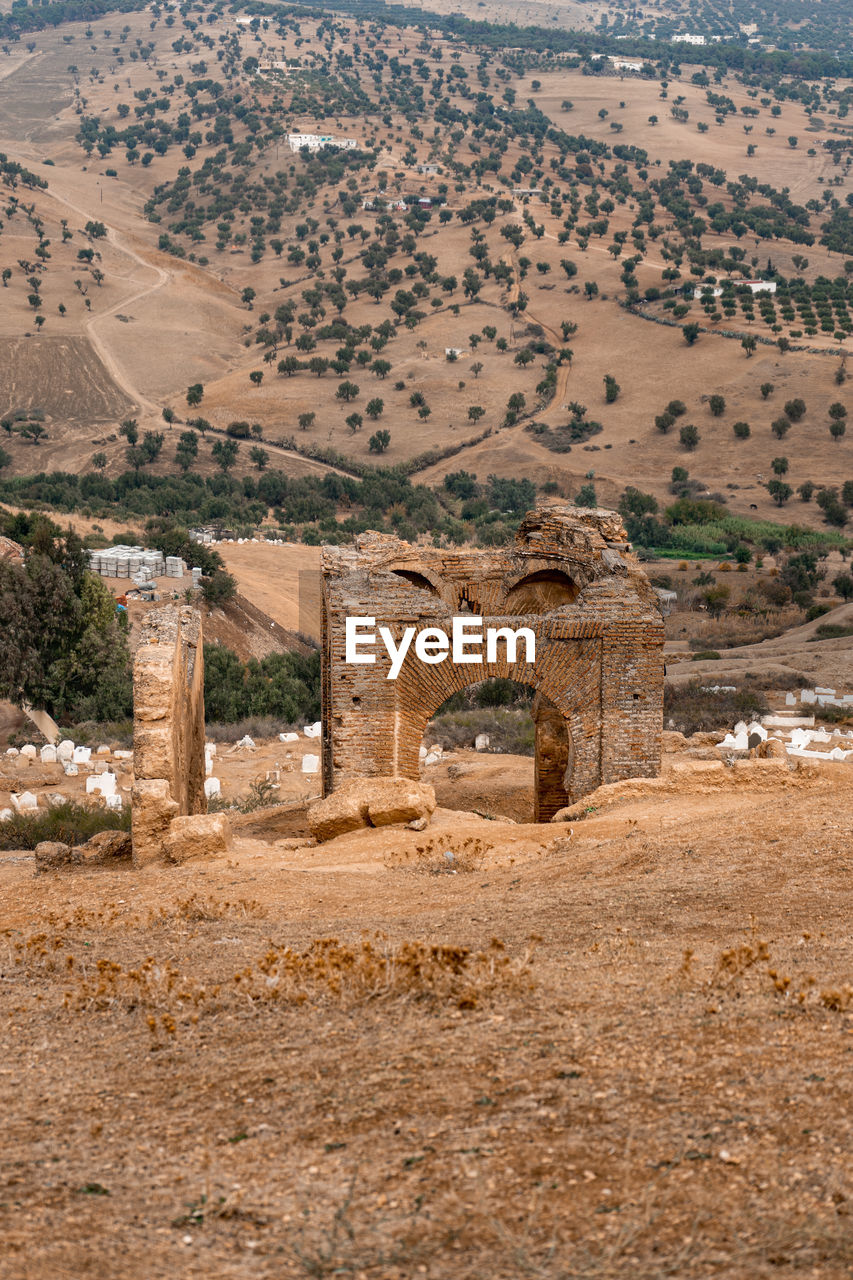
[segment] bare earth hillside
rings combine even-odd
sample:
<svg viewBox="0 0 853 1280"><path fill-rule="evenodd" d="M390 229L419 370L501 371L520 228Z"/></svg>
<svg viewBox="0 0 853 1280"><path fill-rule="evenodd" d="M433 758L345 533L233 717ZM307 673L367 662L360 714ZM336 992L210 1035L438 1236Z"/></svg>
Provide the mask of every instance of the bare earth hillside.
<svg viewBox="0 0 853 1280"><path fill-rule="evenodd" d="M828 430L850 340L848 304L825 310L825 289L845 289L845 252L827 243L823 224L850 191L850 131L843 108L849 85L817 81L809 101L733 74L708 76L693 61L659 74L625 72L606 60L593 73L570 54L486 55L436 33L418 46L414 30L388 26L380 48L368 23L343 24L332 39L353 49L344 81L314 19L253 29L213 14L209 34L130 12L120 34L99 22L37 33L27 54L0 57L0 149L46 185L10 206L0 245L11 274L3 292L0 413L41 413L41 441L15 429L4 440L12 471L85 470L102 453L107 477L127 466L118 421L135 416L142 430L162 431L164 406L177 424L201 414L211 428L192 466L205 476L214 469L210 443L234 420L257 427L269 465L291 476L322 476L340 454L358 466L420 462L416 476L432 486L457 469L551 484L570 496L590 477L607 501L631 482L665 500L671 467L682 464L737 515L780 518L766 485L780 447L770 428L793 397L807 407L784 441L788 485L840 486L849 477L850 435L835 441ZM781 271L797 298L771 312L682 296L685 287L757 281ZM321 127L361 148L351 171L290 151L285 133ZM602 428L566 449L551 449L548 433L565 430L574 404ZM546 5L513 10L514 21L599 21L603 5L545 13ZM178 432L168 430L150 474L169 476ZM672 399L683 401L686 417L664 435L654 421ZM498 121L494 132L471 109L477 79ZM412 117L406 86L434 88ZM33 228L50 241L49 257L35 260ZM807 504L796 519L820 528L821 511ZM700 323L699 340L687 346L681 323ZM25 265L41 276L43 295L29 291ZM689 450L678 442L686 422L699 432ZM253 473L245 444L233 474ZM226 104L219 136L211 94ZM817 314L795 300L817 289ZM605 376L619 383L616 399L604 399ZM123 140L129 128L146 131L147 143ZM193 384L204 393L194 409L184 397ZM711 395L723 395L726 409L710 413ZM381 200L409 201L389 216ZM494 6L474 16L506 20Z"/></svg>

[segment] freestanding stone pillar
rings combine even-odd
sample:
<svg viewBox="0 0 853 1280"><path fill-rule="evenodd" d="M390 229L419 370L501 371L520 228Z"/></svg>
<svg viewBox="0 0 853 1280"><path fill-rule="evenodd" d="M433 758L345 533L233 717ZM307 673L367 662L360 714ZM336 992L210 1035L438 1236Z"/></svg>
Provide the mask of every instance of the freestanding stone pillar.
<svg viewBox="0 0 853 1280"><path fill-rule="evenodd" d="M136 866L164 858L171 819L181 816L206 813L204 753L204 681L201 614L190 606L169 606L150 612L143 621L141 642L134 661L134 786L132 794L132 823L133 861Z"/></svg>

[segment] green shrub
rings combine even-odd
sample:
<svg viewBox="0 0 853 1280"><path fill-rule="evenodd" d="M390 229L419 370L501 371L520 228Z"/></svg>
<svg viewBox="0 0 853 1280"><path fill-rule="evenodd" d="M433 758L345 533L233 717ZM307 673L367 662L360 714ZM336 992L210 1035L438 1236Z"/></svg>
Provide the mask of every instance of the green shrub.
<svg viewBox="0 0 853 1280"><path fill-rule="evenodd" d="M818 626L813 637L811 637L811 641L830 639L843 638L853 636L853 624L829 623L823 623Z"/></svg>
<svg viewBox="0 0 853 1280"><path fill-rule="evenodd" d="M425 738L425 742L438 744L445 750L460 748L471 748L477 735L484 733L489 735L491 752L531 756L535 754L535 727L528 708L517 706L484 707L438 714L429 724Z"/></svg>
<svg viewBox="0 0 853 1280"><path fill-rule="evenodd" d="M129 808L118 814L101 808L91 809L70 800L32 814L15 814L4 822L0 822L0 850L35 849L36 845L44 841L56 841L75 846L86 843L93 835L104 830L130 831L131 814Z"/></svg>
<svg viewBox="0 0 853 1280"><path fill-rule="evenodd" d="M720 730L733 727L739 720L748 721L767 712L769 706L759 690L738 689L733 693L707 693L703 687L709 677L701 677L683 684L677 685L667 684L664 691L664 726L679 731L688 736L699 731Z"/></svg>

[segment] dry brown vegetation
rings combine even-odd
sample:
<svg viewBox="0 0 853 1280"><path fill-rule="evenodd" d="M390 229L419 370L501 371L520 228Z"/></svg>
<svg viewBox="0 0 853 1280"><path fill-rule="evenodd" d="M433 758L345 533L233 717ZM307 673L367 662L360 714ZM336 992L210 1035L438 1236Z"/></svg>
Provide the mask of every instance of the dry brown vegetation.
<svg viewBox="0 0 853 1280"><path fill-rule="evenodd" d="M5 901L0 1090L5 1118L0 1274L11 1277L212 1275L223 1276L515 1277L848 1276L851 1246L850 1121L844 1098L851 1046L849 788L843 771L795 774L756 766L742 776L670 773L663 790L595 804L571 834L439 814L429 839L400 831L365 832L290 854L248 839L230 861L138 873L102 871L32 880L30 860L7 857L0 866ZM441 847L461 853L451 869Z"/></svg>

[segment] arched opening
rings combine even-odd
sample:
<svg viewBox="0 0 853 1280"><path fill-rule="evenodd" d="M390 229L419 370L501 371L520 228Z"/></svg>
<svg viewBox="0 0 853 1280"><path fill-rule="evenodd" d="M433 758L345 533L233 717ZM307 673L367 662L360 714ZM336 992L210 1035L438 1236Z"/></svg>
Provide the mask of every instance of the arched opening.
<svg viewBox="0 0 853 1280"><path fill-rule="evenodd" d="M506 678L490 678L456 691L441 704L428 723L423 736L422 774L435 788L439 806L474 811L497 817L508 817L521 822L546 821L570 802L571 778L574 759L570 729L565 718L552 701L529 686Z"/></svg>
<svg viewBox="0 0 853 1280"><path fill-rule="evenodd" d="M541 693L536 693L531 709L536 729L535 756L535 800L536 820L541 822L550 821L556 813L570 803L574 770L574 745L566 719L555 705Z"/></svg>
<svg viewBox="0 0 853 1280"><path fill-rule="evenodd" d="M561 570L546 569L527 575L514 585L507 595L506 604L507 613L518 615L548 613L564 605L573 603L580 593L580 588L576 582Z"/></svg>
<svg viewBox="0 0 853 1280"><path fill-rule="evenodd" d="M394 575L403 579L411 585L423 590L429 591L433 595L438 597L439 593L433 583L424 575L414 570L402 569L392 569Z"/></svg>

